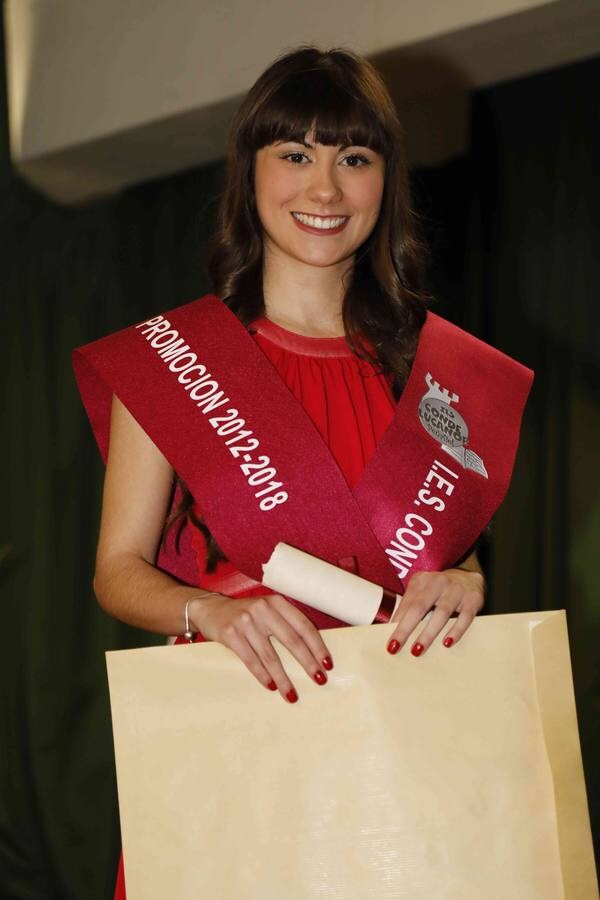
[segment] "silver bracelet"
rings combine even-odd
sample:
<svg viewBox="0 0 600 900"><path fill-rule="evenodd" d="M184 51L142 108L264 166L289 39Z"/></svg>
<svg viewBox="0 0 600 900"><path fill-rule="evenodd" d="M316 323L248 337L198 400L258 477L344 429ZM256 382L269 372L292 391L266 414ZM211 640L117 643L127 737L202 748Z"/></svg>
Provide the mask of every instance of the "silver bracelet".
<svg viewBox="0 0 600 900"><path fill-rule="evenodd" d="M195 634L197 634L190 629L189 614L189 606L190 600L188 600L185 605L185 609L184 613L185 619L185 627L184 636L187 641L191 643L194 642Z"/></svg>

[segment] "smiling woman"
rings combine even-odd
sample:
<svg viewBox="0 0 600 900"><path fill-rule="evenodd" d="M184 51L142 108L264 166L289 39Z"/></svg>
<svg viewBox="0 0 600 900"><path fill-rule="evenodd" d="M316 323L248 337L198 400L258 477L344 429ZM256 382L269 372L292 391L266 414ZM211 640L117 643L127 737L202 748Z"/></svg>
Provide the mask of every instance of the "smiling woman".
<svg viewBox="0 0 600 900"><path fill-rule="evenodd" d="M385 162L381 154L367 147L326 146L315 141L314 127L303 143L279 142L262 148L256 153L255 174L255 188L258 212L264 231L264 252L267 265L277 265L277 256L284 255L288 265L295 263L322 267L335 266L340 279L353 267L355 253L371 234L380 213L385 173ZM306 240L298 231L316 236L317 240Z"/></svg>
<svg viewBox="0 0 600 900"><path fill-rule="evenodd" d="M276 248L285 253L286 241L297 236L290 227L290 214L296 227L308 233L331 237L344 233L344 239L322 245L307 241L295 241L296 254L310 253L308 264L329 265L345 262L352 266L355 252L371 233L379 215L383 190L385 163L381 154L367 148L351 148L352 152L342 148L309 143L314 134L306 136L305 151L294 150L282 153L282 149L294 146L293 142L263 147L256 155L255 187L258 212L266 235L265 254L272 254ZM315 259L314 253L324 254Z"/></svg>
<svg viewBox="0 0 600 900"><path fill-rule="evenodd" d="M316 336L345 335L359 353L365 338L378 350L371 359L389 372L397 396L405 382L419 330L425 318L424 265L425 250L417 236L412 212L401 126L385 84L370 62L346 50L321 51L309 46L280 57L259 77L240 106L230 132L225 187L211 261L211 273L217 292L246 324L264 312L292 330Z"/></svg>
<svg viewBox="0 0 600 900"><path fill-rule="evenodd" d="M94 587L101 606L122 621L187 640L218 640L236 654L261 685L292 704L300 698L270 639L276 636L315 683L325 686L334 662L320 630L347 624L264 588L261 568L278 542L286 542L403 595L387 651L396 654L428 611L433 612L410 649L420 657L437 638L447 649L460 640L484 602L484 583L473 545L505 492L516 445L516 431L530 378L522 367L427 312L423 284L424 250L415 233L399 120L383 82L371 64L349 51L304 47L278 58L259 78L242 103L231 127L225 182L209 264L215 295L205 297L84 347L76 353L76 374L107 465ZM449 416L470 422L462 443L441 444L418 412L426 399ZM493 385L502 384L503 415L482 420L477 398L487 396L487 412L501 402ZM472 434L478 451L495 465L493 482L465 444ZM117 896L124 896L122 871Z"/></svg>

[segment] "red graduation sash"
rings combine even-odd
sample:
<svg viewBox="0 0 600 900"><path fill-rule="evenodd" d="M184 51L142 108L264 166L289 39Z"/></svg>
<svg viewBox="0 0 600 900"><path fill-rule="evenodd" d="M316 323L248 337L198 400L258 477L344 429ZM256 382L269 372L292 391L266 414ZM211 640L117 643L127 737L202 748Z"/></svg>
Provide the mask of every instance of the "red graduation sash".
<svg viewBox="0 0 600 900"><path fill-rule="evenodd" d="M235 566L257 582L274 547L280 540L336 565L353 557L359 575L399 593L413 571L449 568L469 550L502 501L511 477L523 409L534 375L529 369L430 312L426 318L409 378L390 424L354 490L350 489L317 429L241 322L215 295L207 296L83 346L72 353L76 379L104 460L107 456L111 394L119 397L190 489L220 547ZM188 541L178 555L173 544L159 556L158 565L190 584L198 581Z"/></svg>

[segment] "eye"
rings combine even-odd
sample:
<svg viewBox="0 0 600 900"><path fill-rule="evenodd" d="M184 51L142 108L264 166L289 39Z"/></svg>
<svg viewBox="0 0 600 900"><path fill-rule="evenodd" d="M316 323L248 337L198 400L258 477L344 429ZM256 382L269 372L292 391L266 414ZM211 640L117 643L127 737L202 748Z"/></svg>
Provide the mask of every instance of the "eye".
<svg viewBox="0 0 600 900"><path fill-rule="evenodd" d="M281 158L287 160L296 165L301 165L303 159L309 160L306 154L300 151L292 151L285 154L283 154Z"/></svg>
<svg viewBox="0 0 600 900"><path fill-rule="evenodd" d="M354 153L344 157L341 163L345 163L349 167L359 167L371 165L371 160L366 157L365 155L357 153Z"/></svg>

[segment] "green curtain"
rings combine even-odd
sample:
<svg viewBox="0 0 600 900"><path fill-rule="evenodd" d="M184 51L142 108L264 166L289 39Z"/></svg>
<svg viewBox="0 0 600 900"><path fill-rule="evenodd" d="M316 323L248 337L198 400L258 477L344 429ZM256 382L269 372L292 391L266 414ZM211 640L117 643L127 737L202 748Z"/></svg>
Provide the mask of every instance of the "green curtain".
<svg viewBox="0 0 600 900"><path fill-rule="evenodd" d="M129 628L106 616L95 602L91 586L103 471L74 383L69 353L75 346L206 292L202 254L212 222L222 167L213 166L131 190L118 197L81 209L65 209L34 192L10 170L4 94L1 90L0 139L0 311L2 447L1 451L0 584L5 643L1 658L2 724L0 818L0 898L97 900L112 896L119 847L118 817L104 650L155 643L161 639Z"/></svg>
<svg viewBox="0 0 600 900"><path fill-rule="evenodd" d="M93 599L91 585L103 470L73 383L70 349L141 318L201 295L207 290L203 254L213 221L223 168L216 164L138 187L83 209L63 209L29 188L9 168L5 107L0 112L1 407L4 439L1 452L0 582L4 635L1 676L3 726L0 815L0 896L17 900L93 900L111 897L119 845L118 824L104 650L154 643L158 638L130 629L104 615ZM592 490L598 447L598 353L591 242L591 182L593 97L588 87L598 73L597 61L483 92L474 97L473 157L414 177L437 259L433 274L436 291L447 298L442 311L538 370L513 487L496 524L491 550L491 612L567 606L589 786L598 794L591 763L599 745L592 718L598 704L593 629L600 612L594 554L600 512Z"/></svg>
<svg viewBox="0 0 600 900"><path fill-rule="evenodd" d="M600 567L600 475L600 268L598 264L598 233L600 136L596 86L600 81L600 58L482 91L474 96L472 121L473 213L470 219L466 324L498 347L533 368L537 374L525 417L517 464L509 493L498 515L491 551L491 612L501 612L566 608L585 770L595 835L600 835Z"/></svg>
<svg viewBox="0 0 600 900"><path fill-rule="evenodd" d="M3 198L0 219L3 354L0 369L4 442L2 448L1 590L6 640L0 680L6 691L7 712L2 771L4 792L0 806L1 874L0 897L100 898L110 896L118 844L115 786L104 660L104 650L156 642L158 637L136 632L105 616L92 597L91 579L99 513L102 467L73 382L70 349L154 312L205 292L198 249L205 240L201 209L214 186L216 170L206 170L126 194L114 201L78 211L61 209L36 195L15 178Z"/></svg>
<svg viewBox="0 0 600 900"><path fill-rule="evenodd" d="M515 470L509 492L493 524L491 543L483 548L489 584L488 614L566 608L583 756L594 835L600 836L600 634L600 475L600 272L597 245L600 192L597 170L600 153L600 132L595 88L600 78L600 58L596 58L476 92L472 96L470 154L431 171L415 173L416 202L425 222L432 251L433 287L444 315L536 370L535 381L526 410Z"/></svg>

